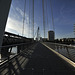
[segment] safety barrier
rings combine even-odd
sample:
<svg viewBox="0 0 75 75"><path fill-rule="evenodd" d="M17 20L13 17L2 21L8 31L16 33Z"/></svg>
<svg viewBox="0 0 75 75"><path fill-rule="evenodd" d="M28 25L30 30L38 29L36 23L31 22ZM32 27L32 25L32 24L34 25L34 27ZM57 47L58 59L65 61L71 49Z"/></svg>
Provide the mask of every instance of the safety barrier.
<svg viewBox="0 0 75 75"><path fill-rule="evenodd" d="M51 48L64 56L68 58L74 62L75 62L75 46L70 45L60 44L56 43L44 42L44 44L45 44Z"/></svg>

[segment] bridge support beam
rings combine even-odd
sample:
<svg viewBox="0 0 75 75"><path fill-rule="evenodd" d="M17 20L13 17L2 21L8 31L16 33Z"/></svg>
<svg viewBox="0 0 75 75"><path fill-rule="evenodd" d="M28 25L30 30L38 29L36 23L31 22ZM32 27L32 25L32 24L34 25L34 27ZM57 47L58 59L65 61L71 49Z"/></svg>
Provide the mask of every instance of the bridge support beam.
<svg viewBox="0 0 75 75"><path fill-rule="evenodd" d="M0 47L2 45L3 37L5 29L8 16L11 3L12 0L0 0ZM0 54L1 52L1 47L0 49Z"/></svg>

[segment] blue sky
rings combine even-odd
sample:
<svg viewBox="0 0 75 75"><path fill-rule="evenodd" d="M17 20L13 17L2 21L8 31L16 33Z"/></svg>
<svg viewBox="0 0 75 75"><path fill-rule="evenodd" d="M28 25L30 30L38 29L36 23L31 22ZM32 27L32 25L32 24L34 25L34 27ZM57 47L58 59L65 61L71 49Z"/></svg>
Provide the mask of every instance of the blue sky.
<svg viewBox="0 0 75 75"><path fill-rule="evenodd" d="M54 19L55 33L55 38L69 38L67 37L71 38L74 37L73 28L73 24L75 24L75 0L52 0L53 15ZM6 27L5 31L11 32L17 34L22 35L23 18L24 12L24 0L12 0L12 2L8 18ZM43 19L42 4L42 0L34 0L34 7L35 5L34 10L34 34L35 34L38 27L39 25L40 31L40 36L43 37ZM25 19L24 32L24 36L28 37L32 37L32 0L30 0L30 7L31 5L30 10L30 26L29 23L29 0L26 0L26 8ZM46 32L45 30L46 36L44 37L47 37L47 34L48 30L53 30L52 23L52 18L50 4L50 0L44 0L45 2L45 26ZM47 3L47 11L46 8L46 1ZM47 15L48 17L48 24L47 21Z"/></svg>

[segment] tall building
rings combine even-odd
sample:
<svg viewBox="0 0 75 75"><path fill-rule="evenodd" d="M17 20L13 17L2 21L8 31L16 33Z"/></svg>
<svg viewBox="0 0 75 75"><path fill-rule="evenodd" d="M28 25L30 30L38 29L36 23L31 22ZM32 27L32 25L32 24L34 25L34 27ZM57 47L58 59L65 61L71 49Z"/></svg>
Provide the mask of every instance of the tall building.
<svg viewBox="0 0 75 75"><path fill-rule="evenodd" d="M50 41L54 41L54 31L48 31L48 40Z"/></svg>

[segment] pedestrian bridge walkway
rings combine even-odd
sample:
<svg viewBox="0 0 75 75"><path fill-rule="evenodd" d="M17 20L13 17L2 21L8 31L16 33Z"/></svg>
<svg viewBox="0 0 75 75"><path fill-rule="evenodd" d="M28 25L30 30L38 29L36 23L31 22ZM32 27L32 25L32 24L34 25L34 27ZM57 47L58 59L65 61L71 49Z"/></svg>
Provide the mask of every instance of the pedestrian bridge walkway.
<svg viewBox="0 0 75 75"><path fill-rule="evenodd" d="M1 65L0 68L0 72L1 74L0 75L12 75L10 74L15 75L75 75L75 73L74 68L73 68L63 60L54 53L49 49L47 47L40 43L38 43L32 46L32 47L27 50L23 52L19 55L16 57L15 57L10 61L6 64Z"/></svg>

